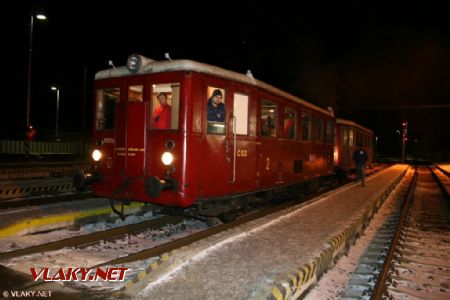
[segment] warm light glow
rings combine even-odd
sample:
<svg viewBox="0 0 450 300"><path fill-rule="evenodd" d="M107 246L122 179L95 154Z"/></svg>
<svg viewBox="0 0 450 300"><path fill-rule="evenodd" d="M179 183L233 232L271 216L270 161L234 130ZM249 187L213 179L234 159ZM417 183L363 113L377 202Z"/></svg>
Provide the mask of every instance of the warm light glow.
<svg viewBox="0 0 450 300"><path fill-rule="evenodd" d="M37 15L36 13L36 18L40 20L46 20L47 18L44 14L40 13L38 13Z"/></svg>
<svg viewBox="0 0 450 300"><path fill-rule="evenodd" d="M163 163L163 164L167 166L172 164L173 160L173 155L169 152L164 152L161 158L161 159Z"/></svg>
<svg viewBox="0 0 450 300"><path fill-rule="evenodd" d="M337 166L338 164L339 154L338 147L334 147L334 151L333 155L334 165Z"/></svg>
<svg viewBox="0 0 450 300"><path fill-rule="evenodd" d="M56 90L58 89L54 86L52 86L51 88L52 90Z"/></svg>
<svg viewBox="0 0 450 300"><path fill-rule="evenodd" d="M101 151L97 149L95 149L92 153L92 159L97 162L101 159L102 155Z"/></svg>

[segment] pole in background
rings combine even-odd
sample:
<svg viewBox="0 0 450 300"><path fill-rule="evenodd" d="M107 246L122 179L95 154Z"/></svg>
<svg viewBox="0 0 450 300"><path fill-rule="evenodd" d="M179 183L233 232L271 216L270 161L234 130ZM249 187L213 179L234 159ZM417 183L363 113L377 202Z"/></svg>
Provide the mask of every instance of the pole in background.
<svg viewBox="0 0 450 300"><path fill-rule="evenodd" d="M84 69L83 89L83 102L82 121L82 137L80 153L82 156L84 153L85 142L86 134L86 111L87 91L87 66L85 66Z"/></svg>
<svg viewBox="0 0 450 300"><path fill-rule="evenodd" d="M26 133L27 137L25 140L25 153L28 158L29 152L29 140L28 136L30 131L33 129L30 124L30 115L31 93L31 81L32 67L31 69L32 63L32 43L33 39L34 19L34 14L38 20L46 20L46 16L41 12L37 12L32 10L30 14L30 22L29 43L28 60L27 83L27 94L26 117Z"/></svg>
<svg viewBox="0 0 450 300"><path fill-rule="evenodd" d="M55 141L58 142L58 138L59 122L59 111L60 93L60 89L54 86L51 87L52 90L56 90L57 94L56 107L56 118L55 135Z"/></svg>
<svg viewBox="0 0 450 300"><path fill-rule="evenodd" d="M402 125L403 129L402 142L402 159L404 163L405 161L406 148L407 136L407 130L408 122L403 122Z"/></svg>

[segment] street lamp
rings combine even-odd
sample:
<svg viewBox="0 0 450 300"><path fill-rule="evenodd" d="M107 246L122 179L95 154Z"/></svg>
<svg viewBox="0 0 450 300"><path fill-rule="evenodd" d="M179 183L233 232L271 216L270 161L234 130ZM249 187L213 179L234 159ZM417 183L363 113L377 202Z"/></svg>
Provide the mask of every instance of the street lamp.
<svg viewBox="0 0 450 300"><path fill-rule="evenodd" d="M51 87L52 90L56 90L57 95L56 104L56 119L55 136L55 141L58 141L58 134L59 112L59 107L60 91L61 90L54 86Z"/></svg>
<svg viewBox="0 0 450 300"><path fill-rule="evenodd" d="M28 65L27 86L27 102L26 123L26 124L27 131L30 125L30 115L31 83L31 76L32 54L32 43L33 37L34 17L35 17L39 20L45 20L46 16L41 12L32 11L30 15L30 19L29 50Z"/></svg>

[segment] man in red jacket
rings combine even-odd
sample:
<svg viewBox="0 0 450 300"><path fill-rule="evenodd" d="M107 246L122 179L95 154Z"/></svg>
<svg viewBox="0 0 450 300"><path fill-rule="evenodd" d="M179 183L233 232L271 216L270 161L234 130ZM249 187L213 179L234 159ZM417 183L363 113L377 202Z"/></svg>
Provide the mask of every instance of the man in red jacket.
<svg viewBox="0 0 450 300"><path fill-rule="evenodd" d="M158 94L157 98L159 102L160 105L154 110L152 117L152 128L155 129L171 129L171 106L168 104L167 99L167 94L163 92L162 92Z"/></svg>

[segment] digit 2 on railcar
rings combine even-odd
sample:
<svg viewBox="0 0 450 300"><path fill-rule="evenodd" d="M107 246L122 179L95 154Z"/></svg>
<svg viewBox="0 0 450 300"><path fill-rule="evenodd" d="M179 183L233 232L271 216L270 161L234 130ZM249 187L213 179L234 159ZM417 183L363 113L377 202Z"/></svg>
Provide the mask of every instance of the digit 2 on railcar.
<svg viewBox="0 0 450 300"><path fill-rule="evenodd" d="M95 78L95 109L93 140L94 145L93 156L94 171L89 174L80 172L74 176L75 185L80 189L91 183L94 194L124 202L128 200L149 202L171 207L195 208L195 213L202 216L217 216L234 210L259 197L289 188L310 186L333 172L334 114L258 80L249 73L245 75L213 66L189 60L154 61L139 55L131 55L126 65L98 72ZM154 113L162 110L157 98L160 93L164 93L170 106L169 122L162 129ZM220 111L215 119L211 101L213 95L221 95Z"/></svg>

